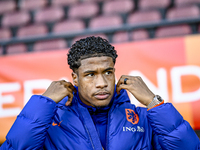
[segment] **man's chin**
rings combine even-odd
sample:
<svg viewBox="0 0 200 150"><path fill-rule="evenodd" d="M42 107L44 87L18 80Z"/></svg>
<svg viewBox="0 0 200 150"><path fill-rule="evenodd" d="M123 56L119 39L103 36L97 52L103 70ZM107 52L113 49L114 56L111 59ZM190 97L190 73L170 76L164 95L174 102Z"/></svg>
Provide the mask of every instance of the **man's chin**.
<svg viewBox="0 0 200 150"><path fill-rule="evenodd" d="M101 100L96 103L94 105L93 103L94 107L105 107L109 105L110 104L110 100Z"/></svg>

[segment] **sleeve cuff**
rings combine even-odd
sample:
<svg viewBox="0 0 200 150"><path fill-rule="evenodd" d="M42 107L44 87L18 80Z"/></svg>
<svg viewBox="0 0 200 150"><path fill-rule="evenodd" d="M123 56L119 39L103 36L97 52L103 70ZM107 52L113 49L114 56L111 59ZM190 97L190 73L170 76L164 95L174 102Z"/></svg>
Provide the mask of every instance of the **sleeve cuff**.
<svg viewBox="0 0 200 150"><path fill-rule="evenodd" d="M162 102L146 110L149 111L151 109L161 105L164 104L164 99Z"/></svg>

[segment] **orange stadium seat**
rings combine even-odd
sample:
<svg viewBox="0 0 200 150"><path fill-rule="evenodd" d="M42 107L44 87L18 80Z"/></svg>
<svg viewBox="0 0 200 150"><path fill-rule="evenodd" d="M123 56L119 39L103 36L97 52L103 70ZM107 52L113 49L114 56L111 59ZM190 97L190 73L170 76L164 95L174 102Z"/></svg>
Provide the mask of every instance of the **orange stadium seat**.
<svg viewBox="0 0 200 150"><path fill-rule="evenodd" d="M76 19L70 20L72 19L67 19L67 20L60 22L56 23L53 28L53 32L57 33L61 33L72 32L81 31L85 29L85 25L83 21L81 20Z"/></svg>
<svg viewBox="0 0 200 150"><path fill-rule="evenodd" d="M128 13L132 11L133 11L133 10L135 6L134 7L134 2L131 0L117 0L115 1L105 1L103 5L103 12L104 14L108 14L123 13Z"/></svg>
<svg viewBox="0 0 200 150"><path fill-rule="evenodd" d="M42 8L46 6L48 2L48 0L21 0L19 4L20 9L27 10L41 9Z"/></svg>
<svg viewBox="0 0 200 150"><path fill-rule="evenodd" d="M67 47L67 42L63 39L56 39L54 40L40 41L35 43L33 47L33 50L36 51L41 51L50 50L54 50L63 49Z"/></svg>
<svg viewBox="0 0 200 150"><path fill-rule="evenodd" d="M16 5L15 1L11 0L7 0L5 1L0 1L0 14L11 12L15 10L16 9Z"/></svg>
<svg viewBox="0 0 200 150"><path fill-rule="evenodd" d="M136 41L141 40L145 40L149 38L149 34L147 30L143 29L137 29L139 30L135 30L130 33L130 36L131 40Z"/></svg>
<svg viewBox="0 0 200 150"><path fill-rule="evenodd" d="M11 32L8 28L3 28L5 29L0 29L0 41L7 40L11 38L12 37Z"/></svg>
<svg viewBox="0 0 200 150"><path fill-rule="evenodd" d="M23 53L27 52L27 48L25 44L12 44L14 45L9 45L7 48L7 54L16 54Z"/></svg>
<svg viewBox="0 0 200 150"><path fill-rule="evenodd" d="M60 20L64 17L65 13L63 9L60 7L49 7L47 8L46 8L39 10L35 13L35 22L39 23L44 22L42 23L47 22L55 22Z"/></svg>
<svg viewBox="0 0 200 150"><path fill-rule="evenodd" d="M21 38L28 37L39 36L44 35L48 33L48 29L47 29L46 25L42 24L37 24L39 25L31 25L19 28L17 33L17 37Z"/></svg>
<svg viewBox="0 0 200 150"><path fill-rule="evenodd" d="M3 27L7 27L20 26L28 24L31 18L30 17L29 13L25 11L21 11L19 12L14 12L5 14L2 19L2 25Z"/></svg>
<svg viewBox="0 0 200 150"><path fill-rule="evenodd" d="M89 2L91 3L86 2L88 3L81 3L74 5L71 6L68 11L68 17L71 18L88 18L93 17L97 15L99 11L99 7L98 7L97 3Z"/></svg>
<svg viewBox="0 0 200 150"><path fill-rule="evenodd" d="M169 7L170 3L171 5L171 0L139 0L139 2L138 6L140 10L154 9L163 8L161 9Z"/></svg>
<svg viewBox="0 0 200 150"><path fill-rule="evenodd" d="M175 0L174 2L175 6L179 6L177 7L182 6L186 6L196 4L200 4L200 0Z"/></svg>
<svg viewBox="0 0 200 150"><path fill-rule="evenodd" d="M193 5L193 6L180 7L174 8L173 8L169 10L168 11L166 15L166 18L169 20L186 19L197 18L199 18L200 15L200 11L198 6Z"/></svg>
<svg viewBox="0 0 200 150"><path fill-rule="evenodd" d="M129 33L125 31L120 31L115 33L114 34L112 40L113 43L117 43L128 42L129 40Z"/></svg>
<svg viewBox="0 0 200 150"><path fill-rule="evenodd" d="M158 38L163 37L178 36L190 34L192 33L192 30L190 26L186 24L182 24L184 25L178 25L163 27L158 28L155 33L155 37L160 37Z"/></svg>
<svg viewBox="0 0 200 150"><path fill-rule="evenodd" d="M141 24L146 23L159 22L161 19L161 13L160 15L159 11L155 10L152 10L148 11L138 11L133 13L128 16L127 23L132 24Z"/></svg>
<svg viewBox="0 0 200 150"><path fill-rule="evenodd" d="M52 0L52 5L56 5L57 7L57 5L61 6L65 6L75 4L79 2L79 0Z"/></svg>
<svg viewBox="0 0 200 150"><path fill-rule="evenodd" d="M103 16L103 15L101 16L97 16L99 17L92 18L89 24L89 28L95 29L100 28L112 27L116 27L122 25L123 23L122 18L120 16L116 15L107 15Z"/></svg>

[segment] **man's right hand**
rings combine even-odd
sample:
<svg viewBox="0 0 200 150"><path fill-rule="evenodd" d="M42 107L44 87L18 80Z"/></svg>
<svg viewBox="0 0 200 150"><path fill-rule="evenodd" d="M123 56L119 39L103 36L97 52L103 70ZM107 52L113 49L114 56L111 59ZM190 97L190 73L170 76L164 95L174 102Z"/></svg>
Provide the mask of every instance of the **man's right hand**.
<svg viewBox="0 0 200 150"><path fill-rule="evenodd" d="M68 100L65 105L67 106L71 104L73 97L73 92L77 92L75 87L69 82L64 81L66 80L62 80L60 81L53 81L47 89L42 95L50 98L56 102L57 103L61 101L64 97L68 96Z"/></svg>

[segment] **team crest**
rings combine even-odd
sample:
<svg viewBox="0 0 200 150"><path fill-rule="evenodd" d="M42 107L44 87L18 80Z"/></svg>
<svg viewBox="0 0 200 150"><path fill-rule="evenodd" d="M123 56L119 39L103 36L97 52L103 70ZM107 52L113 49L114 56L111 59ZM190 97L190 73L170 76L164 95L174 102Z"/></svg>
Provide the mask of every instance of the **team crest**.
<svg viewBox="0 0 200 150"><path fill-rule="evenodd" d="M125 109L126 115L127 120L133 124L137 124L139 122L139 118L138 115L133 111L135 110L129 109Z"/></svg>

